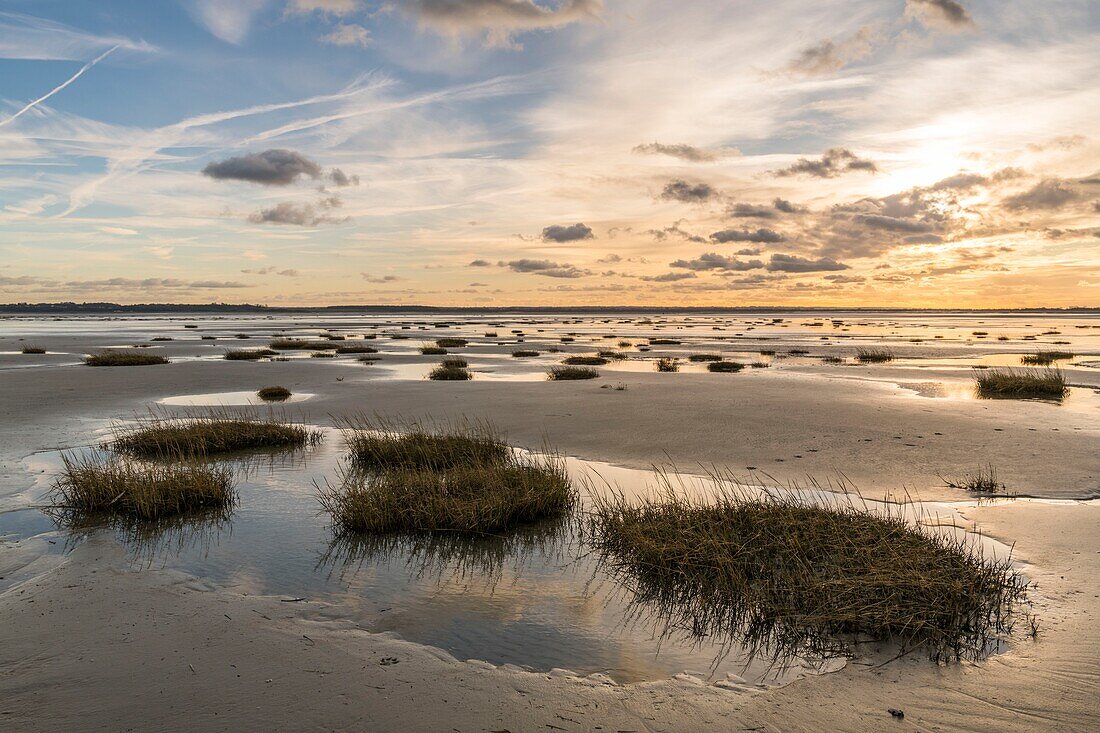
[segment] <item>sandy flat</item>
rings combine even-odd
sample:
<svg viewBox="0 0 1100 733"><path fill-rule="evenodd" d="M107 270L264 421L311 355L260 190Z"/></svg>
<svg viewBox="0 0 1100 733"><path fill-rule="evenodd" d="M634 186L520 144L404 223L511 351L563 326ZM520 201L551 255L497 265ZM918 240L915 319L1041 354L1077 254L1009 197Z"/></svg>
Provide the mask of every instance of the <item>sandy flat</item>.
<svg viewBox="0 0 1100 733"><path fill-rule="evenodd" d="M133 570L119 544L101 536L50 562L40 558L0 600L0 729L162 730L657 731L768 730L1084 731L1100 729L1100 538L1097 502L1019 502L967 507L964 515L984 531L1011 545L1037 585L1036 608L1043 627L1036 641L1021 636L1010 650L983 663L938 667L917 656L872 669L857 660L839 671L763 692L716 686L690 677L627 685L558 671L536 673L456 659L440 650L365 631L314 602L238 595L172 571ZM384 368L317 360L265 363L182 360L167 366L117 370L55 365L8 369L0 375L0 422L11 427L0 444L0 511L27 505L33 481L22 460L33 451L93 443L103 438L112 419L127 419L171 395L248 391L275 383L315 397L280 408L287 416L328 425L337 415L374 414L491 420L518 445L537 447L548 441L570 455L638 468L670 461L689 473L713 465L768 474L779 481L838 480L841 475L870 497L903 490L925 499L961 499L963 493L943 486L942 477L992 463L1011 491L1032 496L1080 500L1100 494L1100 420L1094 412L1038 403L924 398L882 368L868 382L852 371L749 372L734 375L617 373L590 382L494 381L488 377L464 384L388 379ZM431 358L389 357L389 363L430 366ZM195 346L166 346L171 355L194 356ZM902 722L889 716L889 707L906 711ZM13 551L0 568L19 565ZM625 383L625 391L600 388Z"/></svg>

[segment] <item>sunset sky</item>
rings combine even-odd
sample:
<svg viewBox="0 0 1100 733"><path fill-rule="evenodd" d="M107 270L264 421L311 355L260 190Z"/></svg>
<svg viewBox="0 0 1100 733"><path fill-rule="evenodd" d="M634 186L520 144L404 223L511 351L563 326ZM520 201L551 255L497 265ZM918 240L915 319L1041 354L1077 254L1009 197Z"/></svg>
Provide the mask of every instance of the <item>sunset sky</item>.
<svg viewBox="0 0 1100 733"><path fill-rule="evenodd" d="M769 0L765 2L718 0L96 0L6 0L0 3L0 301L245 302L284 305L364 304L507 305L1100 306L1100 3L1095 0Z"/></svg>

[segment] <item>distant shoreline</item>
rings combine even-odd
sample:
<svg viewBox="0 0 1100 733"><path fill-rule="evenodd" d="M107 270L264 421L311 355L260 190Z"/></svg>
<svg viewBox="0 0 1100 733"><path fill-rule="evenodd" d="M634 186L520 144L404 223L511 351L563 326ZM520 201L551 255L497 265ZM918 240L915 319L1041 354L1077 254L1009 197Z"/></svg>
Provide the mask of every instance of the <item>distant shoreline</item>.
<svg viewBox="0 0 1100 733"><path fill-rule="evenodd" d="M1078 315L1100 314L1100 307L990 309L945 308L837 307L790 306L786 305L729 307L681 306L464 306L396 305L272 306L253 304L190 304L156 303L127 305L112 303L66 303L26 303L0 304L0 315L67 315L198 314L278 314L282 313L349 314L419 313L430 314L460 313L467 314L502 314L507 313L544 314L581 313L589 314L664 313L691 314L716 313L956 313Z"/></svg>

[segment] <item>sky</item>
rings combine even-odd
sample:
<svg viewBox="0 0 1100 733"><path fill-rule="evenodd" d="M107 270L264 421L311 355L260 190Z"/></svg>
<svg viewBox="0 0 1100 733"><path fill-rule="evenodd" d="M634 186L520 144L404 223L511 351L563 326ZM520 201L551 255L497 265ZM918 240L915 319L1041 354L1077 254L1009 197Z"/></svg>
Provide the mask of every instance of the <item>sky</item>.
<svg viewBox="0 0 1100 733"><path fill-rule="evenodd" d="M0 302L92 301L181 303L511 305L1018 307L1100 306L1100 4L1094 0L440 0L0 0Z"/></svg>

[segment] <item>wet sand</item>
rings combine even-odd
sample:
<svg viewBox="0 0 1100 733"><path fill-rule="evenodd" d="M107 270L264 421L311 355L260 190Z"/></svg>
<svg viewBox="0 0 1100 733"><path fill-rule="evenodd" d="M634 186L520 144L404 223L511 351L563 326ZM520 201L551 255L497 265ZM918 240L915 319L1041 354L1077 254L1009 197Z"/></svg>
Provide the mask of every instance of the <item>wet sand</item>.
<svg viewBox="0 0 1100 733"><path fill-rule="evenodd" d="M622 685L605 678L523 670L455 659L441 650L364 631L329 605L239 594L170 570L136 569L111 536L97 536L67 553L37 554L0 542L0 620L0 728L18 730L51 728L165 730L318 729L510 731L543 730L880 730L894 725L922 730L1090 730L1100 727L1095 701L1100 693L1100 537L1096 502L1050 503L1020 501L965 508L966 519L1014 549L1035 583L1042 634L978 664L937 667L918 655L872 669L854 660L841 671L762 691L686 677ZM371 368L347 359L251 363L192 359L206 344L167 342L159 349L178 361L167 366L111 369L37 365L0 371L0 421L10 427L0 448L0 511L20 509L36 500L24 458L35 451L92 444L104 437L112 419L127 419L171 395L240 392L275 383L314 397L275 409L326 426L338 415L372 414L492 420L518 446L538 447L546 440L569 455L637 468L669 462L690 473L711 465L767 474L781 482L846 478L868 497L904 491L924 500L962 500L966 493L944 487L941 478L992 463L1011 492L1038 497L1084 499L1100 495L1100 419L1086 387L1075 405L924 397L911 383L951 380L958 372L929 365L916 380L904 368L795 366L735 374L616 372L589 382L477 379L467 384L390 379L384 363L430 365L436 360L402 352ZM78 355L100 344L59 335L34 341ZM475 371L512 347L472 347ZM217 346L253 348L267 343L257 338ZM893 721L886 708L905 709L905 721ZM4 354L0 367L25 358ZM602 389L621 382L627 390ZM180 414L200 408L171 407Z"/></svg>

